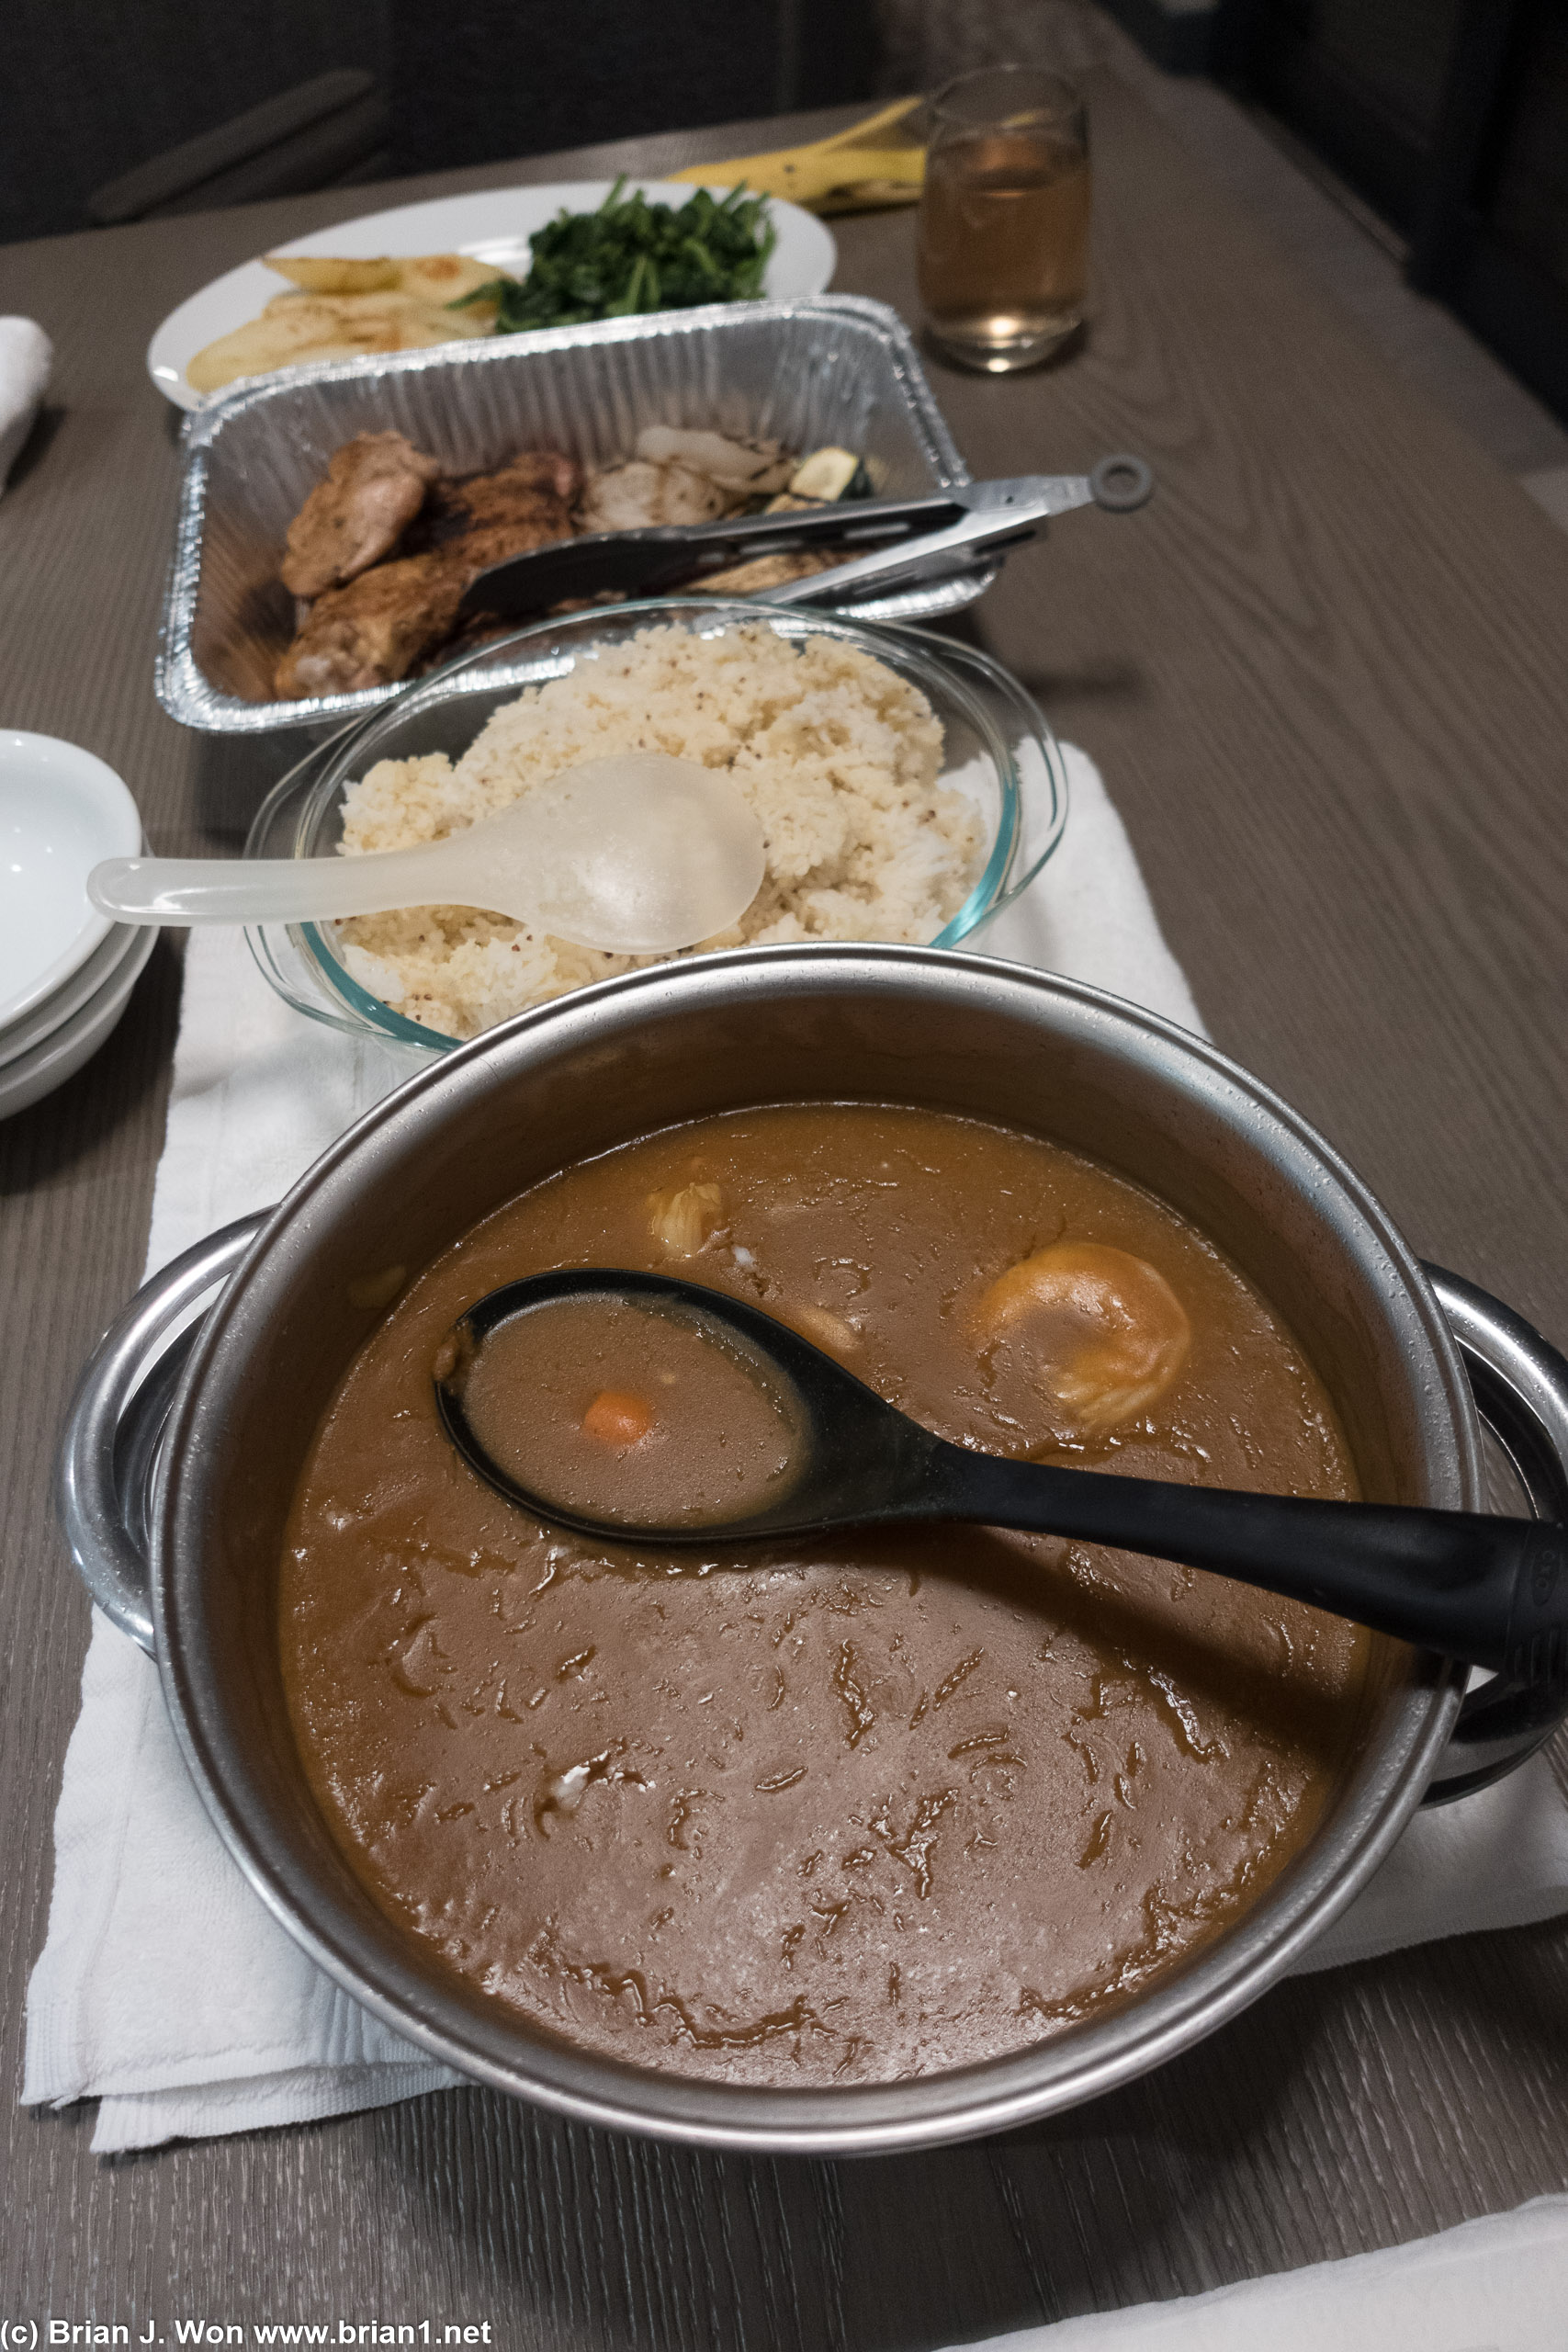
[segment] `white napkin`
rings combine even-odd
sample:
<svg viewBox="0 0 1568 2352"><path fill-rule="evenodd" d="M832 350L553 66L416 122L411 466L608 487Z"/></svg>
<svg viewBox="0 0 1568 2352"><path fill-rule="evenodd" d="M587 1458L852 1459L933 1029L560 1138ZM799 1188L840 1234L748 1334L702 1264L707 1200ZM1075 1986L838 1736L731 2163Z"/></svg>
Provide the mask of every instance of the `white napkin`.
<svg viewBox="0 0 1568 2352"><path fill-rule="evenodd" d="M106 2153L378 2105L457 2079L375 2021L317 1972L243 1883L189 1783L164 1713L155 1669L136 1645L96 1614L78 1722L69 1747L56 1823L56 1872L48 1939L30 1982L24 2102L101 2099L93 2147ZM157 1175L148 1272L220 1225L278 1198L337 1134L418 1064L417 1056L354 1041L299 1018L270 992L235 932L193 933L165 1146ZM1529 1921L1568 1906L1568 1806L1541 1758L1492 1792L1414 1824L1377 1880L1306 1963L1325 1966L1427 1937ZM1032 890L979 936L980 948L1081 978L1199 1031L1202 1025L1183 976L1165 944L1127 838L1092 763L1069 747L1072 812L1062 846Z"/></svg>
<svg viewBox="0 0 1568 2352"><path fill-rule="evenodd" d="M1226 2287L1200 2296L1068 2320L964 2347L965 2352L1560 2352L1568 2337L1562 2315L1568 2300L1568 2198L1536 2199L1511 2213L1475 2220L1425 2240Z"/></svg>
<svg viewBox="0 0 1568 2352"><path fill-rule="evenodd" d="M42 329L31 320L17 316L0 317L0 493L13 463L28 435L50 379L53 355L51 343Z"/></svg>

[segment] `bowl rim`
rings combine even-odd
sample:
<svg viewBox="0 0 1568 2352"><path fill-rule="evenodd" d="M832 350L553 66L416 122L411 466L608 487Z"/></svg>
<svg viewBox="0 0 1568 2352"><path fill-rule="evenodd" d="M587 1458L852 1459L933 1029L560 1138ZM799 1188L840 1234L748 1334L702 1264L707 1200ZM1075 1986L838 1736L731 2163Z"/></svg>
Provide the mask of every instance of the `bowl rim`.
<svg viewBox="0 0 1568 2352"><path fill-rule="evenodd" d="M942 950L956 946L1027 889L1060 844L1069 811L1068 776L1061 744L1037 703L1012 673L984 651L926 629L750 599L703 597L678 594L536 621L444 663L317 747L275 785L254 819L243 855L264 855L271 831L292 798L298 798L293 854L348 780L349 764L374 756L378 735L460 693L464 675L529 642L596 623L646 616L649 627L679 616L727 620L731 628L765 620L793 639L822 633L904 661L919 672L939 673L942 690L956 701L989 760L1002 800L1001 817L982 873L964 903L927 944ZM382 1042L440 1054L468 1042L413 1021L359 983L329 942L324 925L311 923L252 925L245 933L254 958L270 985L307 1016ZM1011 711L1020 739L1039 752L1050 807L1043 835L1029 844L1027 869L1013 872L1025 827L1024 784L1018 756L962 673L967 668ZM286 936L328 1003L310 1003L288 985L276 941ZM566 673L569 665L523 662L504 684L517 692ZM660 961L692 961L688 954Z"/></svg>
<svg viewBox="0 0 1568 2352"><path fill-rule="evenodd" d="M140 927L113 924L105 939L45 1002L0 1029L0 1075L17 1059L42 1046L96 997L100 989L135 951L143 933Z"/></svg>
<svg viewBox="0 0 1568 2352"><path fill-rule="evenodd" d="M117 959L93 992L63 1022L14 1058L0 1065L0 1118L11 1117L64 1084L105 1043L125 1013L132 989L151 958L160 935L156 928L149 926L135 930L130 948Z"/></svg>
<svg viewBox="0 0 1568 2352"><path fill-rule="evenodd" d="M53 772L50 781L68 784L92 804L94 815L103 821L106 842L94 864L107 856L135 856L142 846L141 815L125 780L98 755L69 741L31 730L0 728L0 773L8 770L14 758ZM67 946L30 978L0 1001L0 1032L38 1010L80 969L109 936L115 920L86 900L86 915Z"/></svg>
<svg viewBox="0 0 1568 2352"><path fill-rule="evenodd" d="M1389 1726L1352 1777L1352 1797L1249 1912L1191 1962L1109 2014L984 2064L892 2083L798 2091L712 2084L601 2057L518 2029L500 2005L446 1992L398 1960L385 1937L372 1945L330 1894L289 1892L287 1840L247 1815L245 1759L225 1752L221 1711L191 1673L200 1645L199 1497L195 1491L204 1384L226 1347L244 1348L230 1337L265 1283L268 1257L302 1232L354 1159L408 1119L436 1088L458 1102L471 1087L483 1093L487 1062L522 1057L545 1031L544 1056L603 1042L605 1026L635 1029L640 1009L668 1012L670 994L697 996L736 978L789 997L832 985L992 992L991 1002L1053 999L1087 1038L1114 1039L1155 1077L1163 1070L1211 1106L1228 1097L1236 1131L1256 1144L1266 1130L1335 1210L1350 1256L1352 1228L1419 1361L1409 1376L1438 1400L1453 1449L1447 1499L1474 1509L1480 1490L1479 1431L1457 1349L1420 1265L1380 1203L1334 1148L1280 1097L1205 1040L1105 991L1025 967L928 948L844 944L738 950L617 977L518 1016L418 1070L336 1139L274 1212L202 1329L175 1402L153 1511L153 1614L160 1676L178 1745L209 1813L243 1874L310 1959L366 2008L456 2072L579 2121L694 2144L765 2154L886 2154L970 2138L1036 2120L1120 2087L1226 2022L1281 1976L1365 1884L1406 1825L1447 1740L1467 1678L1434 1655L1411 1653L1408 1679L1391 1693Z"/></svg>

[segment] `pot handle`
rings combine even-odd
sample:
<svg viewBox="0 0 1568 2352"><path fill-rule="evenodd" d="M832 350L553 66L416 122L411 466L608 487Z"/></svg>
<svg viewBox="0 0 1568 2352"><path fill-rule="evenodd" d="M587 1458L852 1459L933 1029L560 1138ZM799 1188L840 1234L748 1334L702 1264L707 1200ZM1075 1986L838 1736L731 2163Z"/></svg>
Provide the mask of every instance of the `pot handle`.
<svg viewBox="0 0 1568 2352"><path fill-rule="evenodd" d="M150 1576L151 1498L162 1438L182 1374L207 1310L191 1314L205 1295L228 1281L272 1212L268 1207L228 1225L175 1259L141 1288L100 1340L79 1379L62 1432L56 1474L56 1502L74 1566L100 1610L151 1655L155 1652Z"/></svg>
<svg viewBox="0 0 1568 2352"><path fill-rule="evenodd" d="M190 1311L230 1278L273 1211L266 1207L234 1222L184 1252L145 1284L104 1335L83 1371L65 1422L57 1466L56 1500L73 1563L97 1606L150 1655L155 1650L150 1585L150 1499L160 1444L184 1367L206 1314ZM1568 1362L1527 1322L1482 1288L1429 1263L1424 1268L1456 1340L1479 1410L1508 1456L1537 1517L1568 1522ZM1424 1804L1450 1803L1500 1779L1541 1747L1568 1713L1568 1684L1525 1689L1498 1679L1469 1692Z"/></svg>
<svg viewBox="0 0 1568 2352"><path fill-rule="evenodd" d="M1479 1412L1507 1456L1538 1519L1568 1523L1568 1362L1523 1318L1479 1286L1429 1263L1423 1266L1458 1346ZM1498 1781L1540 1748L1568 1713L1568 1680L1529 1689L1498 1677L1468 1692L1451 1737L1423 1801L1427 1806L1450 1803Z"/></svg>

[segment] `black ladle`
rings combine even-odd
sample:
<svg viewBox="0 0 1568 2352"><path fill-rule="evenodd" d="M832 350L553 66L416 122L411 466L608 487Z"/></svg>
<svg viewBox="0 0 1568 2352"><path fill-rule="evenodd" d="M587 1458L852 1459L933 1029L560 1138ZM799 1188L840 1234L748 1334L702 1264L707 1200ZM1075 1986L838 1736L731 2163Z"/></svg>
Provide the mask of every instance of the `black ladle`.
<svg viewBox="0 0 1568 2352"><path fill-rule="evenodd" d="M934 1521L974 1521L1114 1546L1213 1571L1356 1620L1378 1631L1530 1684L1560 1678L1568 1657L1568 1530L1552 1522L1425 1509L1277 1497L1116 1476L976 1453L933 1436L786 1325L744 1301L677 1278L623 1269L564 1269L493 1290L453 1327L450 1369L434 1381L438 1408L448 1435L476 1472L501 1494L541 1518L601 1540L688 1547L819 1534L851 1526ZM798 1475L770 1507L733 1520L667 1528L585 1517L527 1489L485 1453L467 1420L462 1396L464 1369L497 1326L547 1302L606 1295L678 1310L728 1335L788 1393L801 1427Z"/></svg>

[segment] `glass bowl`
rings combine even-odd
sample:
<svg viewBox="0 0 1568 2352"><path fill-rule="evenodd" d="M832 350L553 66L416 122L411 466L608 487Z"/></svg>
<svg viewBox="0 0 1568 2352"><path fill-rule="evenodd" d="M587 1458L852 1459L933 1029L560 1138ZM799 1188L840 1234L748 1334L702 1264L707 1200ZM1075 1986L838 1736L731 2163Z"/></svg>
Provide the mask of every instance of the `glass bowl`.
<svg viewBox="0 0 1568 2352"><path fill-rule="evenodd" d="M923 692L943 729L942 778L964 790L982 811L986 856L981 875L964 905L927 944L946 948L968 941L1028 887L1060 841L1067 812L1066 774L1059 747L1036 706L1017 681L985 655L945 637L759 603L686 596L599 607L537 623L488 644L406 687L389 703L318 746L276 784L256 816L243 852L249 857L332 857L339 854L344 789L378 761L446 752L455 761L470 745L495 709L526 687L559 677L654 624L676 624L712 637L761 624L790 641L825 635L872 655ZM297 1011L350 1034L440 1053L460 1042L412 1020L363 988L342 961L332 924L260 925L246 932L254 955L268 980Z"/></svg>

